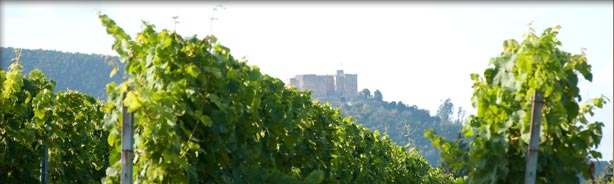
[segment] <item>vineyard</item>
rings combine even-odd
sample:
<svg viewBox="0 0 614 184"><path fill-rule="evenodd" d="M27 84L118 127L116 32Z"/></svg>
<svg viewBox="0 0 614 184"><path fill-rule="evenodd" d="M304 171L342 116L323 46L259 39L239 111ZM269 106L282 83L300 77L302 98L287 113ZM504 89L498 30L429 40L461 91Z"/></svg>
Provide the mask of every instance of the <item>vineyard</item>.
<svg viewBox="0 0 614 184"><path fill-rule="evenodd" d="M0 168L0 180L10 183L33 183L38 181L41 174L41 162L48 153L49 182L54 183L87 183L92 182L119 183L120 155L121 108L125 105L134 116L134 181L146 183L398 183L450 183L452 179L433 168L414 150L409 152L386 137L365 128L350 118L343 118L337 109L311 101L309 92L299 92L293 88L287 88L281 80L262 74L259 69L233 57L228 48L218 44L214 37L199 39L194 37L186 38L166 30L156 32L153 25L145 24L145 28L134 40L104 14L99 17L107 30L116 40L113 46L122 62L126 62L124 81L119 84L113 82L107 85L108 102L97 102L94 98L71 91L53 93L55 82L46 79L42 72L35 70L26 77L22 75L18 56L8 71L1 72L2 92L2 114Z"/></svg>
<svg viewBox="0 0 614 184"><path fill-rule="evenodd" d="M454 141L447 140L430 130L424 133L440 151L447 171L430 166L416 149L399 146L386 136L366 128L351 117L343 117L339 109L312 100L310 94L285 85L281 80L261 73L258 67L248 65L246 60L234 58L229 49L220 44L213 35L202 38L184 37L166 29L157 32L154 25L143 22L143 28L134 39L105 14L98 14L108 34L116 40L111 47L118 53L123 72L117 65L110 75L122 74L123 81L106 84L106 102L75 91L54 92L56 82L47 78L41 70L34 70L24 76L19 49L8 70L0 73L0 183L37 183L44 179L52 183L119 183L122 168L122 109L127 108L134 121L134 152L132 181L139 183L464 183L521 183L523 177L529 128L531 94L537 90L544 91L544 121L537 174L538 183L574 183L579 172L588 178L587 158L600 158L601 154L593 149L600 143L602 122L590 123L586 118L596 108L600 108L609 100L604 97L595 98L581 105L577 72L589 81L593 79L585 54L573 55L558 49L557 28L545 30L541 37L529 32L521 44L513 40L504 41L504 52L493 60L484 75L472 74L474 94L472 101L478 110L477 115L471 115L462 130L463 136Z"/></svg>
<svg viewBox="0 0 614 184"><path fill-rule="evenodd" d="M26 76L21 76L22 68L19 64L19 57L17 57L15 63L11 64L9 71L0 71L0 81L2 93L0 104L0 121L2 125L0 129L0 182L5 183L37 183L41 172L41 162L46 152L48 156L48 178L55 183L86 183L90 181L96 181L105 176L105 170L108 165L108 159L110 147L106 142L108 132L102 129L102 119L104 115L100 108L102 104L89 96L72 91L53 93L55 82L47 79L41 71L37 70L32 71Z"/></svg>

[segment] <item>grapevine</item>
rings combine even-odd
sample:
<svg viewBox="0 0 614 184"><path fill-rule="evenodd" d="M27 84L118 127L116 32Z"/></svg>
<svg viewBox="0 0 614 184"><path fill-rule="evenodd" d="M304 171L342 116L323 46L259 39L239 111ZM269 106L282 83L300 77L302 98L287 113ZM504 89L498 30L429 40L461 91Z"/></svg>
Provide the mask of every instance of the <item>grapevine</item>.
<svg viewBox="0 0 614 184"><path fill-rule="evenodd" d="M490 60L491 67L485 70L483 76L472 74L474 94L472 98L473 106L477 108L477 115L471 115L463 130L466 139L470 139L470 148L465 149L430 132L425 133L442 152L443 159L458 170L468 171L468 176L461 179L469 183L519 183L524 181L526 162L526 152L529 140L531 105L534 91L538 90L544 92L543 110L539 115L543 118L538 154L537 183L579 183L578 173L587 179L589 175L587 159L600 159L602 154L595 150L602 137L603 122L589 122L585 117L594 115L593 110L602 107L609 100L603 96L583 101L578 84L578 74L588 81L592 81L591 65L588 64L586 54L573 54L560 50L561 43L556 37L560 27L546 28L540 37L531 29L520 43L514 40L508 40L503 43L503 52L498 56Z"/></svg>
<svg viewBox="0 0 614 184"><path fill-rule="evenodd" d="M443 183L452 181L429 165L415 150L409 153L386 137L382 138L379 133L368 130L350 118L343 118L337 109L312 101L309 92L300 92L293 88L286 87L282 81L261 73L257 66L249 66L244 59L237 60L230 53L230 49L223 46L212 35L199 40L196 36L183 37L172 31L164 30L157 32L155 26L144 22L144 29L133 39L105 15L99 14L99 18L109 34L115 38L113 48L119 55L120 61L125 62L126 80L120 84L112 83L108 85L108 100L105 106L105 126L110 132L108 142L112 148L106 182L115 183L119 182L120 162L120 133L121 107L126 106L129 112L134 113L135 135L134 181L146 183L375 183ZM126 98L121 98L125 92Z"/></svg>

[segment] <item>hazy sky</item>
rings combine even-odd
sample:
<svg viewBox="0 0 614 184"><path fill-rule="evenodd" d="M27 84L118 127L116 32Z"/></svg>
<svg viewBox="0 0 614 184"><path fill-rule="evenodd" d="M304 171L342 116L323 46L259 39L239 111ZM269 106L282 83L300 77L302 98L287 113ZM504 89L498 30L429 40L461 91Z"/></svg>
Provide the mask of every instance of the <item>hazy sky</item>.
<svg viewBox="0 0 614 184"><path fill-rule="evenodd" d="M129 3L111 2L1 2L1 46L89 53L115 54L111 49L113 39L105 31L96 15L97 9L111 17L133 37L141 28L141 19L155 24L158 29L175 29L172 16L179 16L176 31L185 36L196 35L201 38L213 31L223 45L229 47L236 58L245 56L249 64L259 66L264 73L286 80L298 74L334 74L337 69L344 69L346 73L358 73L358 88L380 89L386 101L398 101L430 110L433 115L443 99L450 98L454 104L475 112L470 103L472 88L471 73L482 73L488 65L490 58L498 55L502 50L503 41L509 39L520 40L531 22L538 35L545 28L562 25L558 38L563 43L562 50L576 54L586 47L589 61L593 68L594 79L592 83L580 82L581 94L585 99L603 94L612 101L612 83L613 20L612 2L566 3L532 3L524 1L517 3L490 3L482 2L460 3L388 2L384 3L323 3L253 3L225 1L215 14L218 19L211 24L210 18L217 3L182 2L178 3L158 2L133 2ZM604 137L599 149L604 155L604 159L612 159L612 104L610 103L592 119L605 122Z"/></svg>

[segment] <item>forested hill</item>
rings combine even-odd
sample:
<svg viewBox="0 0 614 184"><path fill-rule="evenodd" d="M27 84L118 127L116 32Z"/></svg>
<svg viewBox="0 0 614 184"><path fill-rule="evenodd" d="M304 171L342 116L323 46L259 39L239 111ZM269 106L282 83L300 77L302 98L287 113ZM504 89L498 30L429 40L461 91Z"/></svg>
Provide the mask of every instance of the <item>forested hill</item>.
<svg viewBox="0 0 614 184"><path fill-rule="evenodd" d="M378 89L372 96L368 89L363 89L360 93L360 98L349 102L339 106L341 113L345 116L352 116L359 123L364 125L371 130L377 130L388 135L390 139L400 146L408 146L417 148L429 163L434 166L438 164L440 151L432 146L431 141L424 137L425 130L432 129L436 131L438 135L444 136L449 140L454 140L460 131L461 127L461 122L464 117L465 111L460 108L456 111L450 99L446 99L440 106L436 116L431 116L429 110L421 109L415 105L407 105L400 101L398 102L393 101L391 102L383 101L382 94Z"/></svg>
<svg viewBox="0 0 614 184"><path fill-rule="evenodd" d="M22 49L20 63L24 69L25 76L32 70L37 68L43 71L47 77L56 82L55 91L64 91L68 89L74 90L88 94L99 99L106 99L106 92L105 88L106 84L112 81L119 83L123 72L123 65L119 62L117 57L110 57L101 55L93 54L71 53L38 49L34 50L30 49ZM5 72L15 56L15 48L9 47L0 47L0 66ZM119 72L111 78L109 77L113 67L107 63L112 60L119 65Z"/></svg>

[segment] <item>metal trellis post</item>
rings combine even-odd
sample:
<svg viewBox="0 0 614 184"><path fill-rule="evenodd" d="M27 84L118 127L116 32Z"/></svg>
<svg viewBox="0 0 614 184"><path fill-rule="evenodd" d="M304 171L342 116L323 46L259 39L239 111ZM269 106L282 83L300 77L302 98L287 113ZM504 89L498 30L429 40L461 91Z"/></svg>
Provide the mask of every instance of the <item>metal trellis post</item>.
<svg viewBox="0 0 614 184"><path fill-rule="evenodd" d="M132 182L133 168L133 163L132 163L134 156L133 147L134 139L133 114L128 112L126 106L122 105L122 132L121 141L122 147L121 162L121 176L120 176L122 184L130 184L134 182ZM125 91L122 96L122 100L127 96Z"/></svg>
<svg viewBox="0 0 614 184"><path fill-rule="evenodd" d="M530 134L530 141L529 146L527 152L527 163L525 177L525 184L535 184L536 178L536 170L538 162L538 152L540 140L540 133L542 116L541 112L543 103L543 92L538 90L537 89L534 93L532 107L531 121Z"/></svg>

